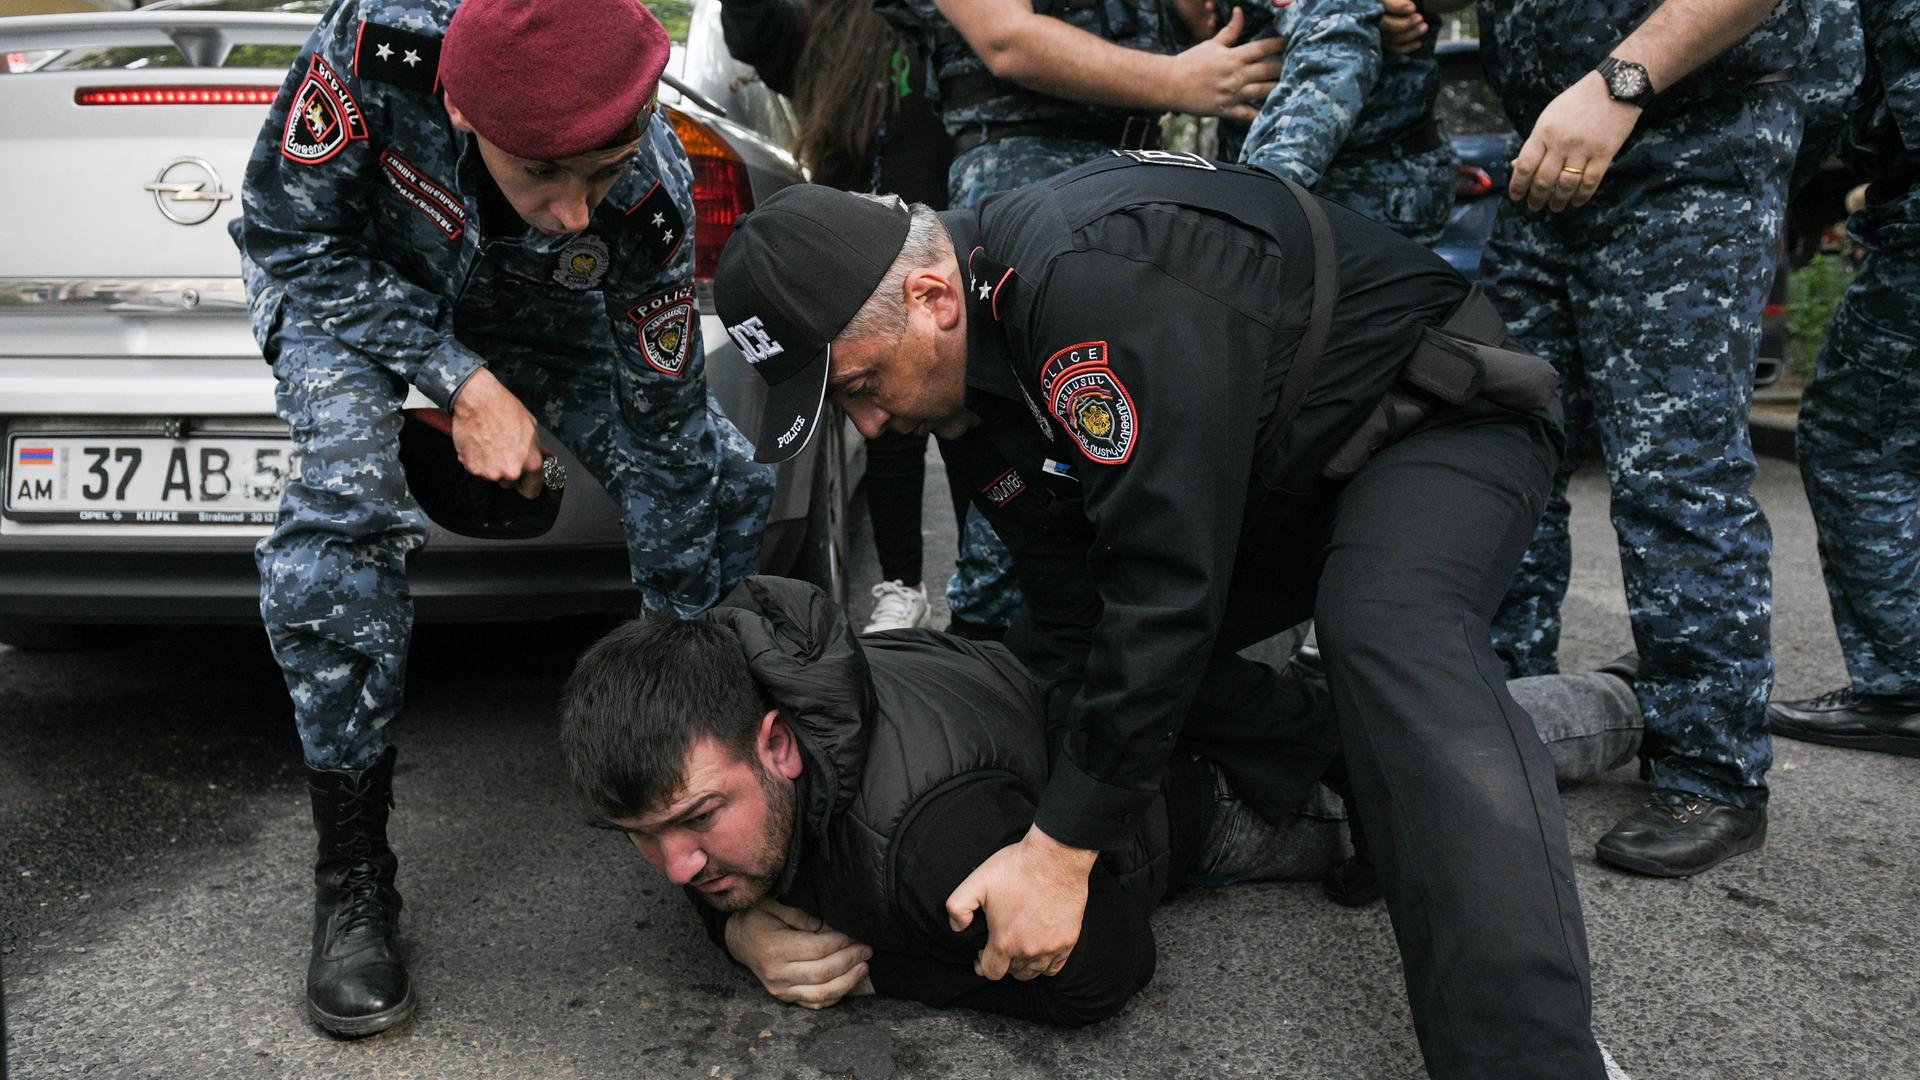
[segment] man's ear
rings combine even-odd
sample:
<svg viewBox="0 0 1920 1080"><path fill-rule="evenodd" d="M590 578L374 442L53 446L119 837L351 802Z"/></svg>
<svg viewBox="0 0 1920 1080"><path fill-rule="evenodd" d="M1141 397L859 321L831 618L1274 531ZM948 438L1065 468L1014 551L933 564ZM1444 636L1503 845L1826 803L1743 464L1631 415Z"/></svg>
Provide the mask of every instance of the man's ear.
<svg viewBox="0 0 1920 1080"><path fill-rule="evenodd" d="M757 750L764 768L792 780L800 777L803 767L803 760L797 738L785 721L781 719L778 710L767 711L761 721L757 741Z"/></svg>
<svg viewBox="0 0 1920 1080"><path fill-rule="evenodd" d="M909 308L920 306L927 308L939 330L949 331L959 324L963 314L964 299L957 282L957 266L950 271L946 268L929 266L909 271L904 283L904 287Z"/></svg>
<svg viewBox="0 0 1920 1080"><path fill-rule="evenodd" d="M472 134L474 129L450 98L442 94L443 103L452 125L458 130L465 133Z"/></svg>

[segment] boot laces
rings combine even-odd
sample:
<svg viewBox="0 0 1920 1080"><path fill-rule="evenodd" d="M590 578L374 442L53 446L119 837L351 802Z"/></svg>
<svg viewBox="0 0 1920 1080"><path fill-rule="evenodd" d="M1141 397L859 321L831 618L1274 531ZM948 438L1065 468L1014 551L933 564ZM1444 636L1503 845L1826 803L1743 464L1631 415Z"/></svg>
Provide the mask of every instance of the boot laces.
<svg viewBox="0 0 1920 1080"><path fill-rule="evenodd" d="M870 592L876 599L869 623L864 632L874 632L880 630L925 626L928 613L928 601L922 588L907 585L904 581L891 580L877 583Z"/></svg>
<svg viewBox="0 0 1920 1080"><path fill-rule="evenodd" d="M1647 805L1651 809L1668 814L1675 822L1684 823L1703 815L1715 804L1706 798L1688 793L1668 790L1656 790L1652 794Z"/></svg>
<svg viewBox="0 0 1920 1080"><path fill-rule="evenodd" d="M379 868L374 857L374 843L371 835L372 823L365 820L368 815L362 810L366 800L354 799L346 806L337 822L339 828L352 837L339 853L351 862L340 882L346 896L340 908L338 932L343 936L386 917L387 913Z"/></svg>
<svg viewBox="0 0 1920 1080"><path fill-rule="evenodd" d="M1858 697L1850 686L1845 686L1826 692L1807 700L1807 706L1820 709L1833 708L1849 708L1858 704Z"/></svg>

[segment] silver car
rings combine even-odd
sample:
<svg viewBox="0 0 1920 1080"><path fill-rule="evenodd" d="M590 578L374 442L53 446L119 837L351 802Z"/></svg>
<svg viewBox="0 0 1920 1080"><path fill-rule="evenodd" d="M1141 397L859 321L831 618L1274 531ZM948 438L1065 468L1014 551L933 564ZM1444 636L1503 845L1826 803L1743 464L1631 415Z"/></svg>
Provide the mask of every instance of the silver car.
<svg viewBox="0 0 1920 1080"><path fill-rule="evenodd" d="M125 13L0 18L0 295L0 642L39 648L86 644L103 626L257 619L257 582L250 547L272 522L291 446L273 408L273 378L249 334L236 251L224 227L240 208L236 190L269 104L323 5L186 2ZM693 162L698 219L696 266L709 381L721 406L749 432L763 403L759 384L714 315L709 286L714 260L740 214L800 175L781 148L790 121L784 105L726 55L714 0L652 4L677 41L663 99ZM557 526L537 540L471 540L436 529L409 574L421 621L525 619L635 610L619 518L604 491L571 461L573 478ZM847 424L829 425L806 456L782 467L762 560L764 570L806 577L844 595L845 505L862 464L863 443Z"/></svg>

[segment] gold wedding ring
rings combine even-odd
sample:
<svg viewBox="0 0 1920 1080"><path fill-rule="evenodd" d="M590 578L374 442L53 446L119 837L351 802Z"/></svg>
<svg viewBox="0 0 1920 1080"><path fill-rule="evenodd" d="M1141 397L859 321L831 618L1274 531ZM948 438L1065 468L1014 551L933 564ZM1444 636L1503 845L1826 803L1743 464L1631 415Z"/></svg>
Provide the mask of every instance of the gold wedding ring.
<svg viewBox="0 0 1920 1080"><path fill-rule="evenodd" d="M1583 175L1585 169L1578 167L1563 165L1560 172L1578 175Z"/></svg>

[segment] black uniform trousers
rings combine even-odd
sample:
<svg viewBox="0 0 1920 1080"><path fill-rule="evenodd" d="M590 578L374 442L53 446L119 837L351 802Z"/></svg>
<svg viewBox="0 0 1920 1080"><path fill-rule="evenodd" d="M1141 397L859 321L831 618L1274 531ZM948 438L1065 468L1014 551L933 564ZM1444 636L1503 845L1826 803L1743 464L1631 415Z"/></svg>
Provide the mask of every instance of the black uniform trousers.
<svg viewBox="0 0 1920 1080"><path fill-rule="evenodd" d="M1488 626L1545 504L1557 454L1538 422L1481 404L1382 449L1353 479L1324 493L1309 509L1320 528L1285 530L1312 538L1318 552L1264 548L1271 557L1241 558L1217 648L1236 650L1294 624L1311 604L1358 811L1377 863L1403 961L1413 1019L1431 1076L1448 1080L1604 1080L1606 1072L1591 1034L1591 992L1586 940L1552 764L1530 718L1511 698Z"/></svg>

